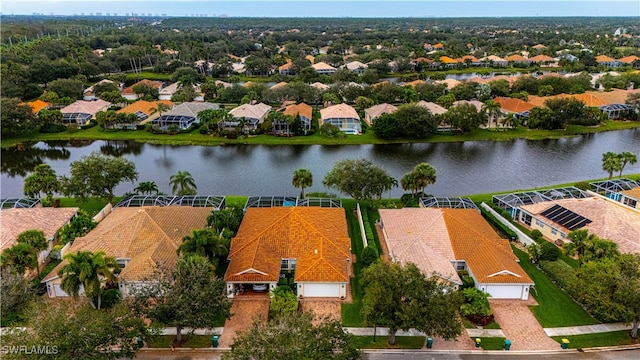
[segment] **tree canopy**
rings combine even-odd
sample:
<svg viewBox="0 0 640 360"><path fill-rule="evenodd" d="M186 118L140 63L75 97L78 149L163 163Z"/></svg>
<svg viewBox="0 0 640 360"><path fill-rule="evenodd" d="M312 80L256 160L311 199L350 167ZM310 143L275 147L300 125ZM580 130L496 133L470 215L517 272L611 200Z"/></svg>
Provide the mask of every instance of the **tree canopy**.
<svg viewBox="0 0 640 360"><path fill-rule="evenodd" d="M336 163L332 170L324 177L323 184L326 186L347 194L356 200L372 199L381 197L383 192L391 189L392 185L391 178L386 171L365 159L348 159Z"/></svg>

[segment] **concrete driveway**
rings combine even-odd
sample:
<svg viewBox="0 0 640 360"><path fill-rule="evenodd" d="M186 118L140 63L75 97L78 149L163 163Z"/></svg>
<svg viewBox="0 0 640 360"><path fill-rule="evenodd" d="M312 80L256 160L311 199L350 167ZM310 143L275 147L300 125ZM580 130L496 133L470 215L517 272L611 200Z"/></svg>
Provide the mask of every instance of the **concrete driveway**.
<svg viewBox="0 0 640 360"><path fill-rule="evenodd" d="M546 350L560 348L559 344L547 336L542 327L531 312L528 306L533 304L535 300L532 297L529 301L517 300L495 299L488 298L496 321L501 326L506 338L512 342L511 350Z"/></svg>
<svg viewBox="0 0 640 360"><path fill-rule="evenodd" d="M238 332L246 330L250 328L254 320L260 318L266 321L268 317L269 307L269 296L251 296L249 297L240 297L233 299L233 303L231 309L232 316L231 319L227 320L224 326L224 330L220 338L219 347L222 348L229 348L233 342L233 340Z"/></svg>

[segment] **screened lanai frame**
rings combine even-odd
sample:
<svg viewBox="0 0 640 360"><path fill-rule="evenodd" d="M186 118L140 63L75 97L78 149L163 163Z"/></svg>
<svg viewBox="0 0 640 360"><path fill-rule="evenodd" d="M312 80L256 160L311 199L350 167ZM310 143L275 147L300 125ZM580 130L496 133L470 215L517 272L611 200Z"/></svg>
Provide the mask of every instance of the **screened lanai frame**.
<svg viewBox="0 0 640 360"><path fill-rule="evenodd" d="M477 206L473 202L470 198L454 197L436 197L430 196L428 197L420 198L420 206L424 208L441 208L464 209L473 209L478 210Z"/></svg>
<svg viewBox="0 0 640 360"><path fill-rule="evenodd" d="M618 179L613 179L602 181L589 183L589 184L595 192L600 193L619 192L632 189L638 187L640 187L640 183L630 179L626 178L622 178Z"/></svg>
<svg viewBox="0 0 640 360"><path fill-rule="evenodd" d="M328 198L307 198L301 199L296 197L282 196L255 196L248 198L244 209L250 208L279 207L291 207L295 206L300 207L313 207L336 208L342 208L342 203L340 199Z"/></svg>
<svg viewBox="0 0 640 360"><path fill-rule="evenodd" d="M158 206L162 207L169 206L180 206L203 207L209 207L215 210L223 209L226 205L226 201L224 196L197 195L181 196L154 196L134 195L126 198L119 202L115 207L130 207L153 206Z"/></svg>
<svg viewBox="0 0 640 360"><path fill-rule="evenodd" d="M63 117L62 122L64 124L77 124L84 125L92 116L91 114L85 113L62 113Z"/></svg>
<svg viewBox="0 0 640 360"><path fill-rule="evenodd" d="M195 117L186 115L163 115L153 120L152 119L152 124L156 124L162 128L165 129L172 125L177 125L181 129L186 129L193 124L197 122L197 120Z"/></svg>
<svg viewBox="0 0 640 360"><path fill-rule="evenodd" d="M37 206L41 204L41 200L37 198L8 198L6 199L0 199L0 209L21 208L32 208Z"/></svg>
<svg viewBox="0 0 640 360"><path fill-rule="evenodd" d="M590 196L587 193L575 187L565 187L561 188L549 189L544 190L520 192L492 196L492 203L504 209L511 210L519 208L520 206L549 201L572 198L586 198Z"/></svg>

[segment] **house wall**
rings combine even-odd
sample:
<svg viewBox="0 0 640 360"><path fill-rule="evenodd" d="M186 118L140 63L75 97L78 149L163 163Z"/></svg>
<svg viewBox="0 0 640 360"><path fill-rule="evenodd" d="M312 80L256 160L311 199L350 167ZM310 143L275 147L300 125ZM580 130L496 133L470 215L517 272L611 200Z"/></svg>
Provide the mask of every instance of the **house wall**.
<svg viewBox="0 0 640 360"><path fill-rule="evenodd" d="M350 134L361 134L361 124L359 119L351 118L330 118L322 120L322 124L328 123L339 127L341 131Z"/></svg>
<svg viewBox="0 0 640 360"><path fill-rule="evenodd" d="M50 298L65 297L70 297L70 295L65 292L61 287L61 278L56 278L46 282L47 293ZM79 295L84 296L84 289L81 284L79 292Z"/></svg>
<svg viewBox="0 0 640 360"><path fill-rule="evenodd" d="M559 239L565 241L567 234L563 231L558 228L554 225L550 224L547 220L541 217L537 217L532 215L521 209L518 217L518 221L526 225L528 225L523 221L524 216L528 215L532 217L531 224L527 226L529 226L532 230L538 230L542 233L544 237L552 241L558 240Z"/></svg>
<svg viewBox="0 0 640 360"><path fill-rule="evenodd" d="M304 282L297 282L297 291L298 297L322 297L341 298L345 298L347 293L347 283L326 283Z"/></svg>

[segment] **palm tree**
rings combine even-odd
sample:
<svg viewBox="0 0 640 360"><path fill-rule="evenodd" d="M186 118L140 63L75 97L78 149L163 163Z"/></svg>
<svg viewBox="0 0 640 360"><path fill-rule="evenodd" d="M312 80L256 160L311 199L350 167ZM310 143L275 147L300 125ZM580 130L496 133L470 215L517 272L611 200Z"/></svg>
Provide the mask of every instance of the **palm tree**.
<svg viewBox="0 0 640 360"><path fill-rule="evenodd" d="M593 234L589 234L585 228L580 230L576 230L569 233L568 237L571 241L571 243L565 245L565 251L566 255L571 256L577 256L578 260L579 267L581 267L584 259L584 255L589 242L591 242L597 237Z"/></svg>
<svg viewBox="0 0 640 360"><path fill-rule="evenodd" d="M65 255L64 259L68 261L58 272L58 276L62 278L61 286L64 291L77 297L82 286L93 308L100 309L103 290L106 282L116 281L115 271L120 268L115 258L107 256L102 250L95 253L84 251Z"/></svg>
<svg viewBox="0 0 640 360"><path fill-rule="evenodd" d="M199 230L192 230L190 235L184 237L182 243L177 250L178 254L192 254L207 257L212 265L217 266L220 258L226 257L229 253L230 239L224 237L222 232L218 234L212 229L203 229Z"/></svg>
<svg viewBox="0 0 640 360"><path fill-rule="evenodd" d="M157 116L162 116L162 113L167 111L171 109L171 108L172 107L167 104L160 101L158 101L156 106L153 110L154 114L156 111L159 115Z"/></svg>
<svg viewBox="0 0 640 360"><path fill-rule="evenodd" d="M627 163L631 165L633 165L637 162L637 158L636 154L633 153L628 151L625 151L617 155L620 157L621 164L619 177L620 176L621 178L623 170Z"/></svg>
<svg viewBox="0 0 640 360"><path fill-rule="evenodd" d="M388 191L389 189L389 198L391 198L391 193L390 195L391 189L396 188L399 186L398 180L391 176L389 176L389 186L390 184Z"/></svg>
<svg viewBox="0 0 640 360"><path fill-rule="evenodd" d="M516 128L518 125L518 118L512 113L508 113L503 120L503 125L512 128Z"/></svg>
<svg viewBox="0 0 640 360"><path fill-rule="evenodd" d="M18 243L22 243L31 246L36 254L36 262L38 262L38 254L42 251L46 250L49 244L45 236L43 231L39 230L26 230L18 235L17 240ZM39 266L35 265L39 276L40 275Z"/></svg>
<svg viewBox="0 0 640 360"><path fill-rule="evenodd" d="M313 185L313 179L311 171L301 168L303 169L298 169L294 171L293 175L292 184L295 188L301 188L301 193L300 197L304 200L304 189Z"/></svg>
<svg viewBox="0 0 640 360"><path fill-rule="evenodd" d="M18 243L4 250L0 257L0 263L2 267L8 267L20 274L24 274L27 269L32 269L38 267L37 252L33 247L25 243Z"/></svg>
<svg viewBox="0 0 640 360"><path fill-rule="evenodd" d="M55 171L47 164L39 164L34 168L34 172L24 179L24 193L28 196L32 196L36 195L39 199L41 191L45 194L50 205L53 199L53 194L59 190L59 182Z"/></svg>
<svg viewBox="0 0 640 360"><path fill-rule="evenodd" d="M609 175L608 179L612 179L614 171L620 171L622 167L622 161L618 154L612 152L608 152L603 154L602 161L602 169L608 172Z"/></svg>
<svg viewBox="0 0 640 360"><path fill-rule="evenodd" d="M416 190L420 188L423 194L425 189L429 185L435 183L436 179L436 169L431 165L427 163L420 163L414 167L413 171L412 171L415 175L416 186Z"/></svg>
<svg viewBox="0 0 640 360"><path fill-rule="evenodd" d="M415 174L413 172L409 172L404 174L400 182L401 185L403 190L412 192L411 193L412 197L415 197L418 188L416 184Z"/></svg>
<svg viewBox="0 0 640 360"><path fill-rule="evenodd" d="M482 110L487 116L490 121L489 127L491 127L491 123L495 123L495 127L497 128L497 121L499 117L501 114L501 109L500 104L497 103L491 100L489 100L483 105Z"/></svg>
<svg viewBox="0 0 640 360"><path fill-rule="evenodd" d="M178 171L178 173L170 177L170 181L169 183L172 187L172 193L177 196L194 195L197 193L197 187L194 179L191 174L187 171Z"/></svg>
<svg viewBox="0 0 640 360"><path fill-rule="evenodd" d="M152 181L146 181L138 184L138 185L135 189L134 187L134 192L138 194L145 194L149 195L154 194L158 195L159 191L158 187L156 183Z"/></svg>

